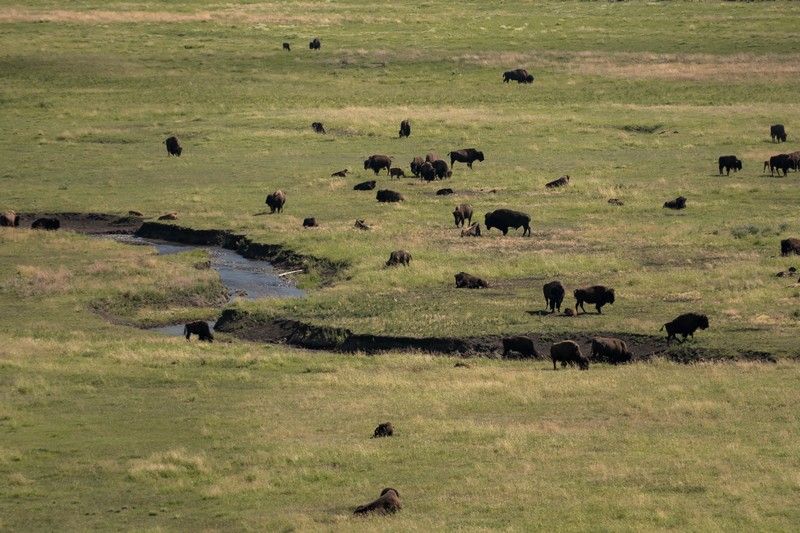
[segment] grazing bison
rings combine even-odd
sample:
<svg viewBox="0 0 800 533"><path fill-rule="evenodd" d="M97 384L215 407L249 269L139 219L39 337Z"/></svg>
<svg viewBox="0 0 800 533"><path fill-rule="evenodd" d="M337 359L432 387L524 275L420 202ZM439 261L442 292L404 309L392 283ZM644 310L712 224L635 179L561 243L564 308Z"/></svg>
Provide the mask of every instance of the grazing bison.
<svg viewBox="0 0 800 533"><path fill-rule="evenodd" d="M456 288L466 288L470 289L487 288L488 284L482 279L464 272L459 272L455 277Z"/></svg>
<svg viewBox="0 0 800 533"><path fill-rule="evenodd" d="M398 265L408 266L412 258L411 254L404 250L399 250L391 252L389 259L386 263L386 267Z"/></svg>
<svg viewBox="0 0 800 533"><path fill-rule="evenodd" d="M551 312L559 311L565 295L565 289L561 282L556 280L543 285L543 292L546 302L546 306Z"/></svg>
<svg viewBox="0 0 800 533"><path fill-rule="evenodd" d="M490 212L485 215L485 224L487 231L492 228L496 228L502 231L503 235L507 235L509 228L517 229L523 227L523 236L527 235L531 236L530 220L530 216L524 213L507 209L499 209L494 211Z"/></svg>
<svg viewBox="0 0 800 533"><path fill-rule="evenodd" d="M507 83L510 81L516 81L521 84L522 83L531 83L534 81L534 77L528 73L526 69L514 69L516 70L507 71L503 73L503 82Z"/></svg>
<svg viewBox="0 0 800 533"><path fill-rule="evenodd" d="M167 152L169 156L175 156L180 157L182 151L182 147L179 142L178 138L175 136L169 136L164 142Z"/></svg>
<svg viewBox="0 0 800 533"><path fill-rule="evenodd" d="M569 340L565 340L551 345L550 353L554 368L554 370L557 370L556 362L560 362L563 368L567 365L573 366L577 363L581 370L588 370L589 366L589 361L581 352L579 345L573 341Z"/></svg>
<svg viewBox="0 0 800 533"><path fill-rule="evenodd" d="M659 331L666 329L668 343L679 334L683 337L684 342L689 335L693 338L694 332L698 329L706 330L709 326L708 318L706 315L694 313L686 313L663 325Z"/></svg>
<svg viewBox="0 0 800 533"><path fill-rule="evenodd" d="M503 357L507 357L512 353L517 353L523 357L538 358L539 356L532 339L524 336L514 336L510 337L502 338L503 352Z"/></svg>
<svg viewBox="0 0 800 533"><path fill-rule="evenodd" d="M461 230L461 238L466 236L471 237L480 237L481 235L480 224L476 221L467 228Z"/></svg>
<svg viewBox="0 0 800 533"><path fill-rule="evenodd" d="M184 334L187 340L190 340L191 335L194 334L198 336L200 341L213 342L213 337L208 323L204 321L194 321L196 322L191 322L185 325L184 330Z"/></svg>
<svg viewBox="0 0 800 533"><path fill-rule="evenodd" d="M312 122L311 126L314 132L320 134L326 134L326 131L323 124L320 122Z"/></svg>
<svg viewBox="0 0 800 533"><path fill-rule="evenodd" d="M787 138L786 132L783 124L778 124L770 126L770 132L771 138L773 142L786 142Z"/></svg>
<svg viewBox="0 0 800 533"><path fill-rule="evenodd" d="M425 162L422 157L414 157L410 164L411 171L414 176L419 177L420 173L420 169Z"/></svg>
<svg viewBox="0 0 800 533"><path fill-rule="evenodd" d="M597 337L592 339L591 348L591 357L593 361L607 362L613 364L629 363L632 359L632 354L628 349L626 343L620 339L612 338Z"/></svg>
<svg viewBox="0 0 800 533"><path fill-rule="evenodd" d="M390 175L390 177L395 177L402 178L406 177L404 172L401 168L397 167L393 167L389 169Z"/></svg>
<svg viewBox="0 0 800 533"><path fill-rule="evenodd" d="M265 202L270 208L270 213L274 213L277 211L278 213L282 212L284 206L286 201L286 196L284 192L280 190L275 191L275 192L268 195Z"/></svg>
<svg viewBox="0 0 800 533"><path fill-rule="evenodd" d="M565 186L569 184L570 176L566 175L561 177L546 184L546 188L556 188Z"/></svg>
<svg viewBox="0 0 800 533"><path fill-rule="evenodd" d="M284 42L282 46L283 50L290 51L291 51L290 43L286 42Z"/></svg>
<svg viewBox="0 0 800 533"><path fill-rule="evenodd" d="M354 228L366 231L371 229L369 225L367 225L363 219L358 219L355 221Z"/></svg>
<svg viewBox="0 0 800 533"><path fill-rule="evenodd" d="M456 206L453 212L456 227L462 227L466 224L471 225L471 219L473 214L473 210L470 204L461 204Z"/></svg>
<svg viewBox="0 0 800 533"><path fill-rule="evenodd" d="M449 169L447 163L443 160L439 159L434 161L431 163L434 168L435 174L438 179L443 179L451 176L452 174Z"/></svg>
<svg viewBox="0 0 800 533"><path fill-rule="evenodd" d="M434 168L431 163L426 161L421 166L419 170L422 178L426 181L433 181L436 177L436 173Z"/></svg>
<svg viewBox="0 0 800 533"><path fill-rule="evenodd" d="M32 229L41 229L50 231L54 231L60 229L60 222L58 218L54 218L42 217L44 218L39 218L34 221L31 226Z"/></svg>
<svg viewBox="0 0 800 533"><path fill-rule="evenodd" d="M385 488L381 493L379 498L368 504L359 506L355 509L354 514L365 514L369 513L386 514L392 514L402 509L402 505L400 499L399 494L394 488Z"/></svg>
<svg viewBox="0 0 800 533"><path fill-rule="evenodd" d="M314 38L309 44L309 48L312 50L320 50L321 46L321 43L319 38Z"/></svg>
<svg viewBox="0 0 800 533"><path fill-rule="evenodd" d="M346 177L346 176L349 171L348 169L345 169L338 171L331 174L331 177Z"/></svg>
<svg viewBox="0 0 800 533"><path fill-rule="evenodd" d="M305 227L317 227L318 225L317 221L316 221L315 217L307 217L309 218L304 218L302 226Z"/></svg>
<svg viewBox="0 0 800 533"><path fill-rule="evenodd" d="M0 214L0 227L18 227L20 222L20 217L13 211L9 211L4 213Z"/></svg>
<svg viewBox="0 0 800 533"><path fill-rule="evenodd" d="M800 151L797 151L787 154L789 160L791 164L791 168L795 170L800 170Z"/></svg>
<svg viewBox="0 0 800 533"><path fill-rule="evenodd" d="M771 175L774 175L775 170L778 169L778 176L780 176L782 170L785 177L789 169L796 169L796 164L790 156L789 154L778 154L770 157L769 161L765 162L765 166L769 166Z"/></svg>
<svg viewBox="0 0 800 533"><path fill-rule="evenodd" d="M800 239L796 238L788 238L780 241L781 251L781 256L787 256L791 254L796 254L800 255Z"/></svg>
<svg viewBox="0 0 800 533"><path fill-rule="evenodd" d="M686 197L680 196L675 199L668 201L663 204L663 208L668 208L678 210L686 208Z"/></svg>
<svg viewBox="0 0 800 533"><path fill-rule="evenodd" d="M476 160L482 162L484 161L484 153L474 148L467 148L464 149L453 151L448 154L451 160L451 166L453 166L456 161L466 163L469 168L472 169L472 165Z"/></svg>
<svg viewBox="0 0 800 533"><path fill-rule="evenodd" d="M726 175L729 175L731 170L733 170L735 174L738 170L742 170L742 162L737 157L733 155L723 156L719 157L718 161L719 167L719 174L722 175L723 169L726 171Z"/></svg>
<svg viewBox="0 0 800 533"><path fill-rule="evenodd" d="M355 185L354 184L353 190L360 190L364 191L368 190L372 190L374 189L376 185L376 181L374 180L370 180L368 181L362 182Z"/></svg>
<svg viewBox="0 0 800 533"><path fill-rule="evenodd" d="M449 195L454 194L454 192L452 188L443 188L436 191L436 195Z"/></svg>
<svg viewBox="0 0 800 533"><path fill-rule="evenodd" d="M574 296L576 300L575 310L577 314L579 307L585 313L584 303L595 304L598 314L602 314L601 309L605 304L615 304L615 292L613 288L608 288L601 285L597 285L574 290Z"/></svg>
<svg viewBox="0 0 800 533"><path fill-rule="evenodd" d="M411 133L411 128L410 123L408 119L401 121L399 132L399 137L401 138L405 137L409 137Z"/></svg>
<svg viewBox="0 0 800 533"><path fill-rule="evenodd" d="M376 195L377 202L397 202L404 201L403 195L395 191L385 189L383 190L379 190Z"/></svg>
<svg viewBox="0 0 800 533"><path fill-rule="evenodd" d="M364 160L364 170L372 169L377 176L384 167L389 175L390 171L392 158L388 156L384 155L373 155Z"/></svg>
<svg viewBox="0 0 800 533"><path fill-rule="evenodd" d="M377 438L388 437L393 436L393 426L390 421L385 423L382 423L378 425L374 431L372 438Z"/></svg>

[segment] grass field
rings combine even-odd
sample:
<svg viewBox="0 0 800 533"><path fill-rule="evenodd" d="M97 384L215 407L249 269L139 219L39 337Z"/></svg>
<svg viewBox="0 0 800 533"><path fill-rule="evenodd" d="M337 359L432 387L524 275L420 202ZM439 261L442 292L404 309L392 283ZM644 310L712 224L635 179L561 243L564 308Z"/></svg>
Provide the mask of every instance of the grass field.
<svg viewBox="0 0 800 533"><path fill-rule="evenodd" d="M742 350L769 351L777 363L679 366L663 362L553 373L546 364L480 360L456 370L451 359L398 353L376 358L317 354L226 339L209 347L163 338L132 327L214 317L224 290L199 251L169 256L76 234L0 229L0 416L0 529L513 529L797 529L800 479L797 426L799 284L773 274L798 263L779 255L779 240L800 235L798 173L776 179L762 173L762 160L798 148L800 59L800 5L793 2L396 2L381 8L366 2L87 2L0 3L0 211L179 214L178 224L195 228L220 228L349 265L323 287L313 273L298 280L309 290L307 298L233 303L252 312L377 334L428 335L607 332L653 334L665 322L688 310L708 313L712 328L698 334L693 345L735 355ZM350 190L373 173L362 170L364 156L383 152L407 170L413 156L475 146L487 155L472 171L457 162L451 181L430 183L379 176L378 187L399 190L407 199L400 205L377 204L373 193ZM541 285L559 278L568 290L595 282L615 287L618 302L597 314L570 319L526 313L544 308ZM532 238L492 231L478 239L461 239L449 213L458 202L471 203L478 219L499 206L527 211L533 218ZM352 508L375 497L384 485L398 488L407 508L392 519L353 520ZM456 291L452 275L462 270L487 278L488 290ZM284 214L262 216L265 195L280 187L289 196ZM502 84L501 72L522 66L537 76L533 85ZM743 172L720 177L716 160L731 153L744 160ZM390 251L403 248L414 256L410 268L383 269ZM398 438L367 440L376 423L394 421ZM167 158L162 141L174 133L186 148L181 158ZM770 143L769 124L785 123L790 143ZM689 199L684 212L662 210L662 203L681 194ZM566 189L546 190L543 184L565 173L573 178ZM412 137L397 139L399 121L411 119ZM304 231L300 222L312 215L322 227ZM358 217L374 226L369 233L351 228ZM328 135L314 135L310 123L324 122ZM315 35L323 41L319 53L306 46ZM345 166L353 172L345 179L328 177ZM457 195L437 197L439 187L453 187Z"/></svg>

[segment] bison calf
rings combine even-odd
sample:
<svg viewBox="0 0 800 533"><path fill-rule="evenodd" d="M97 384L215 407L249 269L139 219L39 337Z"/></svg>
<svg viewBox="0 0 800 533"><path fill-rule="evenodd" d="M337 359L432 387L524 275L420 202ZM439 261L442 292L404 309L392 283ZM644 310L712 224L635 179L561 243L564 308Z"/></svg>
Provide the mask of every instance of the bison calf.
<svg viewBox="0 0 800 533"><path fill-rule="evenodd" d="M402 194L398 192L386 189L382 190L379 190L376 195L377 202L397 202L404 201L404 198Z"/></svg>
<svg viewBox="0 0 800 533"><path fill-rule="evenodd" d="M557 310L559 311L565 295L565 291L564 287L560 281L556 280L543 285L543 292L546 302L546 308L549 308L551 314Z"/></svg>
<svg viewBox="0 0 800 533"><path fill-rule="evenodd" d="M608 288L604 286L599 285L576 289L574 295L576 300L575 311L577 313L579 307L585 313L584 303L595 304L598 314L602 314L601 308L607 304L614 304L615 300L615 292L613 288Z"/></svg>
<svg viewBox="0 0 800 533"><path fill-rule="evenodd" d="M398 265L408 266L412 258L411 254L404 250L399 250L391 252L389 259L386 263L387 267L391 266Z"/></svg>
<svg viewBox="0 0 800 533"><path fill-rule="evenodd" d="M591 350L591 358L596 361L607 362L613 364L629 363L632 359L632 354L628 349L626 343L620 339L612 338L597 337L592 339Z"/></svg>
<svg viewBox="0 0 800 533"><path fill-rule="evenodd" d="M693 338L694 332L698 329L706 330L709 326L708 316L695 313L686 313L663 325L659 331L666 329L668 343L679 334L682 335L684 342L689 335Z"/></svg>
<svg viewBox="0 0 800 533"><path fill-rule="evenodd" d="M509 354L516 353L523 357L538 358L539 356L534 344L533 340L528 337L522 336L505 337L502 341L503 347L503 357L508 357Z"/></svg>
<svg viewBox="0 0 800 533"><path fill-rule="evenodd" d="M550 353L554 368L554 370L557 370L556 362L560 362L563 368L567 365L573 366L577 363L581 370L588 370L589 366L589 360L582 354L578 344L571 340L567 340L552 344L550 349Z"/></svg>
<svg viewBox="0 0 800 533"><path fill-rule="evenodd" d="M456 288L466 288L470 289L487 288L488 284L482 279L464 272L460 272L455 275L455 280Z"/></svg>
<svg viewBox="0 0 800 533"><path fill-rule="evenodd" d="M480 225L477 221L467 228L462 229L460 236L463 237L467 236L468 237L481 237L481 232Z"/></svg>
<svg viewBox="0 0 800 533"><path fill-rule="evenodd" d="M199 338L200 341L213 342L213 337L208 323L204 321L195 321L185 325L184 330L184 334L188 342L192 334L196 334Z"/></svg>
<svg viewBox="0 0 800 533"><path fill-rule="evenodd" d="M385 488L381 493L379 498L365 505L358 506L355 510L353 514L364 514L368 513L387 514L392 514L402 509L402 505L400 499L398 491L392 488Z"/></svg>
<svg viewBox="0 0 800 533"><path fill-rule="evenodd" d="M378 425L374 431L372 438L377 438L388 437L393 436L393 426L390 421L385 423L382 423Z"/></svg>
<svg viewBox="0 0 800 533"><path fill-rule="evenodd" d="M405 173L404 172L401 168L397 167L391 167L389 173L390 171L390 177L404 178L405 177Z"/></svg>

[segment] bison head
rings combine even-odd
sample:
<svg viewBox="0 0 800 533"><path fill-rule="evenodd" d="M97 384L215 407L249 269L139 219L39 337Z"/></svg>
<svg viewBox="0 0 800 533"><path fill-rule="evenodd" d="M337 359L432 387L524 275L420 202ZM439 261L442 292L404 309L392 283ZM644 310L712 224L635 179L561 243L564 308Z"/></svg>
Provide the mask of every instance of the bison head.
<svg viewBox="0 0 800 533"><path fill-rule="evenodd" d="M613 288L607 290L604 295L604 299L605 303L612 304L614 304L615 300L615 292Z"/></svg>
<svg viewBox="0 0 800 533"><path fill-rule="evenodd" d="M369 169L370 165L370 159L365 159L364 162L364 168L365 170Z"/></svg>
<svg viewBox="0 0 800 533"><path fill-rule="evenodd" d="M742 164L741 160L737 159L735 162L735 168L738 170L742 170Z"/></svg>
<svg viewBox="0 0 800 533"><path fill-rule="evenodd" d="M527 84L528 83L532 83L534 81L534 77L533 76L529 74L526 79Z"/></svg>
<svg viewBox="0 0 800 533"><path fill-rule="evenodd" d="M698 319L698 326L699 328L704 330L708 328L709 326L708 317L705 315L700 315Z"/></svg>

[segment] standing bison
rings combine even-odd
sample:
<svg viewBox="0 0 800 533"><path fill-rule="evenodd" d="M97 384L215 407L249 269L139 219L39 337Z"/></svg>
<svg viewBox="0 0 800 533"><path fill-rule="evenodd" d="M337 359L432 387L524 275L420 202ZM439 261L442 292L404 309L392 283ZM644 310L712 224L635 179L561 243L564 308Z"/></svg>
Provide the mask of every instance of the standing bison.
<svg viewBox="0 0 800 533"><path fill-rule="evenodd" d="M374 431L372 438L380 438L389 437L393 436L393 426L391 422L385 422L387 423L382 423L378 425Z"/></svg>
<svg viewBox="0 0 800 533"><path fill-rule="evenodd" d="M283 42L282 49L287 51L291 51L291 48L290 43L286 42Z"/></svg>
<svg viewBox="0 0 800 533"><path fill-rule="evenodd" d="M561 282L557 280L550 282L543 285L543 292L546 303L546 308L549 308L551 314L557 310L559 311L565 295L565 289Z"/></svg>
<svg viewBox="0 0 800 533"><path fill-rule="evenodd" d="M422 178L426 181L432 181L436 179L436 171L434 167L431 163L426 161L419 167L419 171Z"/></svg>
<svg viewBox="0 0 800 533"><path fill-rule="evenodd" d="M780 241L781 250L781 256L787 256L791 254L796 254L800 255L800 239L796 238L788 238Z"/></svg>
<svg viewBox="0 0 800 533"><path fill-rule="evenodd" d="M388 156L384 155L376 155L378 154L367 157L364 161L364 170L372 169L377 176L380 171L385 168L388 174L390 173L391 165L392 158Z"/></svg>
<svg viewBox="0 0 800 533"><path fill-rule="evenodd" d="M409 137L411 133L411 128L410 123L408 119L401 121L399 132L399 137L401 138L405 137Z"/></svg>
<svg viewBox="0 0 800 533"><path fill-rule="evenodd" d="M403 195L395 191L385 189L383 190L379 190L376 195L377 202L397 202L404 201Z"/></svg>
<svg viewBox="0 0 800 533"><path fill-rule="evenodd" d="M786 142L787 138L784 125L782 124L778 124L770 126L770 132L771 138L773 142Z"/></svg>
<svg viewBox="0 0 800 533"><path fill-rule="evenodd" d="M723 156L719 157L718 161L719 169L719 174L722 175L723 169L726 171L726 175L729 175L731 170L733 170L735 174L738 170L742 170L742 162L737 157L733 155Z"/></svg>
<svg viewBox="0 0 800 533"><path fill-rule="evenodd" d="M451 160L451 166L453 166L456 161L466 163L469 168L472 169L472 164L476 161L484 162L484 153L474 148L467 148L450 152L448 154Z"/></svg>
<svg viewBox="0 0 800 533"><path fill-rule="evenodd" d="M684 342L689 335L693 338L693 334L699 329L706 330L709 326L708 316L695 313L686 313L663 325L659 331L666 329L668 343L679 334L683 337Z"/></svg>
<svg viewBox="0 0 800 533"><path fill-rule="evenodd" d="M282 212L284 206L286 201L286 196L284 192L280 190L278 190L273 193L267 195L265 203L270 207L270 213Z"/></svg>
<svg viewBox="0 0 800 533"><path fill-rule="evenodd" d="M0 214L0 227L18 227L20 222L20 217L13 211L9 211L4 213Z"/></svg>
<svg viewBox="0 0 800 533"><path fill-rule="evenodd" d="M615 292L613 288L608 288L601 285L597 285L574 290L574 296L576 300L575 311L577 315L578 307L585 313L584 303L595 304L598 314L602 314L601 309L605 304L615 304Z"/></svg>
<svg viewBox="0 0 800 533"><path fill-rule="evenodd" d="M509 228L517 229L523 227L523 236L527 235L531 236L530 220L530 216L524 213L507 209L500 209L490 212L485 215L485 224L487 231L493 228L499 229L506 236Z"/></svg>
<svg viewBox="0 0 800 533"><path fill-rule="evenodd" d="M454 209L453 214L455 222L456 227L462 227L466 224L471 226L471 219L473 214L473 210L470 204L460 204Z"/></svg>
<svg viewBox="0 0 800 533"><path fill-rule="evenodd" d="M581 370L588 370L589 366L589 361L581 352L579 345L575 342L570 340L565 340L551 345L550 352L554 370L557 370L556 362L560 362L562 367L566 367L567 363L571 366L577 364Z"/></svg>
<svg viewBox="0 0 800 533"><path fill-rule="evenodd" d="M412 258L411 254L404 250L399 250L391 252L389 259L386 263L386 267L398 265L408 266Z"/></svg>
<svg viewBox="0 0 800 533"><path fill-rule="evenodd" d="M464 272L459 272L455 277L456 288L466 288L470 289L487 288L488 284L482 279Z"/></svg>
<svg viewBox="0 0 800 533"><path fill-rule="evenodd" d="M434 161L431 163L434 169L436 178L443 179L452 176L452 173L449 169L447 163L443 160L439 159Z"/></svg>
<svg viewBox="0 0 800 533"><path fill-rule="evenodd" d="M193 334L198 336L200 341L213 342L213 337L208 323L204 321L195 321L185 325L184 330L184 334L188 342Z"/></svg>
<svg viewBox="0 0 800 533"><path fill-rule="evenodd" d="M420 175L420 170L422 166L425 162L422 157L414 157L410 164L410 170L414 176L419 177Z"/></svg>
<svg viewBox="0 0 800 533"><path fill-rule="evenodd" d="M405 173L404 172L401 168L397 167L393 167L391 168L390 169L390 177L404 178L405 177Z"/></svg>
<svg viewBox="0 0 800 533"><path fill-rule="evenodd" d="M169 156L175 156L180 157L182 152L182 148L177 137L173 136L169 136L164 142L167 152Z"/></svg>
<svg viewBox="0 0 800 533"><path fill-rule="evenodd" d="M314 132L320 134L326 134L326 131L322 122L312 122L311 126Z"/></svg>
<svg viewBox="0 0 800 533"><path fill-rule="evenodd" d="M778 174L780 176L782 170L785 177L790 169L796 169L797 167L796 163L789 154L779 154L773 156L767 161L765 161L764 166L765 166L764 171L768 165L772 176L777 168Z"/></svg>
<svg viewBox="0 0 800 533"><path fill-rule="evenodd" d="M612 338L597 337L592 339L591 348L591 360L616 364L626 363L632 360L632 353L629 351L626 343L620 339Z"/></svg>
<svg viewBox="0 0 800 533"><path fill-rule="evenodd" d="M320 39L315 37L309 44L309 49L318 51L321 47L321 44Z"/></svg>

